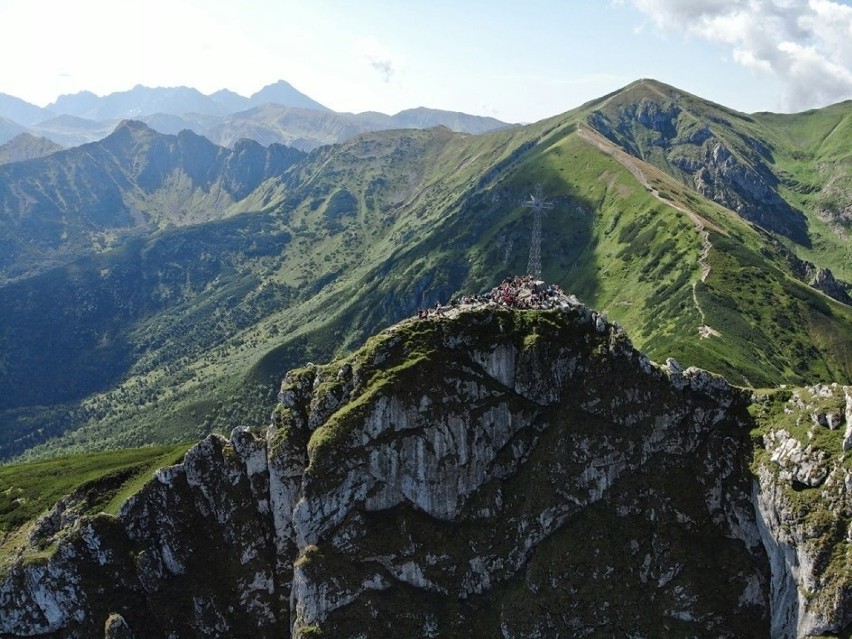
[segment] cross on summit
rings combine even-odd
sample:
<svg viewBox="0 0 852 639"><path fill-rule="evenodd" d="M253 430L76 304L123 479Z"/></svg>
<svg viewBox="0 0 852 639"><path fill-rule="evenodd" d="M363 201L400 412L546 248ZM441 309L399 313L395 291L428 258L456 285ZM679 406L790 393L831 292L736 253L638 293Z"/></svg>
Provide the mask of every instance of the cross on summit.
<svg viewBox="0 0 852 639"><path fill-rule="evenodd" d="M530 194L530 199L522 203L523 207L532 209L533 217L533 224L531 244L528 264L527 269L527 274L539 279L542 273L541 254L541 243L542 211L550 210L554 208L554 204L544 199L542 185L538 185L535 190L535 194Z"/></svg>

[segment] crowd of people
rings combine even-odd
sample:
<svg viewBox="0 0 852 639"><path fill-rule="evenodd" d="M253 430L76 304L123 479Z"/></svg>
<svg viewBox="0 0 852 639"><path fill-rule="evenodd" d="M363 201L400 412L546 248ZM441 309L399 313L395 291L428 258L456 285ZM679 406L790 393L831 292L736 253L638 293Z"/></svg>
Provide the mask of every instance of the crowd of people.
<svg viewBox="0 0 852 639"><path fill-rule="evenodd" d="M554 284L549 285L528 275L521 277L507 278L497 287L491 291L491 301L504 306L526 309L534 308L539 309L553 307L556 299L564 295L558 285Z"/></svg>
<svg viewBox="0 0 852 639"><path fill-rule="evenodd" d="M577 301L568 298L557 284L549 284L528 275L506 278L500 285L489 292L473 296L464 296L451 300L448 305L442 305L437 301L434 308L422 308L418 310L418 319L425 319L431 316L441 316L449 310L455 308L485 305L495 305L519 309L547 309L563 307Z"/></svg>

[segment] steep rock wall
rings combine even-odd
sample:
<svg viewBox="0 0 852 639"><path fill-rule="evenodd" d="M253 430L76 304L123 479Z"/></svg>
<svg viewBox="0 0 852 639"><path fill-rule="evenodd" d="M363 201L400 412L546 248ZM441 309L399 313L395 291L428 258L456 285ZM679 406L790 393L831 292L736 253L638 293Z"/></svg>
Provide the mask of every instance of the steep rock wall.
<svg viewBox="0 0 852 639"><path fill-rule="evenodd" d="M506 312L464 315L445 322L426 322L391 336L376 350L384 373L373 376L370 359L340 367L303 370L285 380L278 429L308 439L308 462L290 523L299 548L293 579L292 622L295 637L319 631L336 636L380 636L391 631L408 636L556 637L568 627L572 637L623 631L651 637L662 626L676 632L735 637L767 629L769 576L752 509L746 438L737 420L746 398L717 378L696 370L683 371L673 362L662 371L633 349L621 331L588 309L577 307L548 316ZM724 568L708 577L708 566ZM716 551L726 556L719 566Z"/></svg>
<svg viewBox="0 0 852 639"><path fill-rule="evenodd" d="M109 626L127 627L139 637L270 636L288 623L289 579L277 563L278 554L270 509L265 441L240 430L233 432L230 442L219 436L210 436L188 452L182 464L159 470L153 480L124 504L118 517L103 515L80 519L73 528L60 532L55 542L58 548L48 560L18 565L0 583L0 636L103 637L106 623L114 614L123 618L123 624L113 621Z"/></svg>
<svg viewBox="0 0 852 639"><path fill-rule="evenodd" d="M822 385L782 394L768 410L777 412L762 435L763 452L756 457L754 499L758 525L771 565L771 636L781 638L835 635L848 631L852 622L852 470L845 458L844 427L852 423L852 388Z"/></svg>

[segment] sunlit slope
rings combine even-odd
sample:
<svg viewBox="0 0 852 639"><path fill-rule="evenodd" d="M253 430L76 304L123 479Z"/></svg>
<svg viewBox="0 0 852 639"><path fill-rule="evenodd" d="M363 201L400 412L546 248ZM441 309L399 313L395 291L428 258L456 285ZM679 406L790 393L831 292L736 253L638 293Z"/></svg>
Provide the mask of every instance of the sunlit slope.
<svg viewBox="0 0 852 639"><path fill-rule="evenodd" d="M540 162L531 154L530 170L549 169L550 175L573 176L577 195L595 213L587 226L572 216L563 229L553 218L548 223L543 252L552 256L544 273L624 324L637 343L656 359L674 356L683 362L724 373L737 384L762 385L813 379L849 380L852 310L791 277L787 263L764 234L727 210L706 200L660 171L620 151L583 126L578 132L539 150ZM559 177L546 190L553 192L572 180ZM570 238L560 234L571 228Z"/></svg>
<svg viewBox="0 0 852 639"><path fill-rule="evenodd" d="M780 177L779 191L789 200L808 214L811 246L797 249L804 258L817 263L825 262L846 282L852 281L852 100L824 108L790 115L764 113L754 114L754 119L761 124L767 140L773 143L776 174Z"/></svg>

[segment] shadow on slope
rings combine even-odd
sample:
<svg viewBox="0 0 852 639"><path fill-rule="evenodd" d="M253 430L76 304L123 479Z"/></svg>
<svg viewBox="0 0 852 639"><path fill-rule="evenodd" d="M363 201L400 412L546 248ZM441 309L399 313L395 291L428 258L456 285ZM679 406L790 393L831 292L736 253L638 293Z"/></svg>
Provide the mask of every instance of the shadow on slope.
<svg viewBox="0 0 852 639"><path fill-rule="evenodd" d="M221 222L164 233L148 241L134 240L117 250L79 260L73 264L0 288L0 353L0 406L6 431L0 449L1 458L21 451L20 439L30 430L38 442L61 431L66 420L60 416L72 405L95 392L117 386L133 368L138 373L162 363L177 365L182 358L192 357L243 326L289 302L288 290L266 290L266 297L252 296L258 282L257 263L278 258L290 240L290 235L268 214L246 214ZM41 429L34 429L29 411L42 412ZM181 374L175 369L173 383Z"/></svg>

